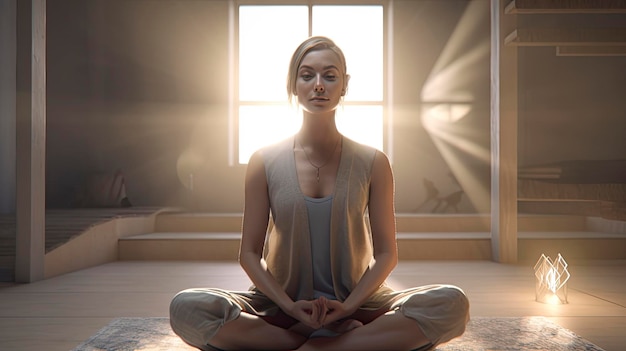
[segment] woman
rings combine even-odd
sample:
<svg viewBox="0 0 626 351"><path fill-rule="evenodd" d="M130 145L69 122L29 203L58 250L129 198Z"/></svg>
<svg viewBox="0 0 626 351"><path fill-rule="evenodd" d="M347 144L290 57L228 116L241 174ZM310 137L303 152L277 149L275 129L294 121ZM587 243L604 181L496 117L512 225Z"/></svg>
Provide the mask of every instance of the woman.
<svg viewBox="0 0 626 351"><path fill-rule="evenodd" d="M239 261L255 286L248 292L236 292L214 289L191 289L180 292L173 300L170 308L172 329L186 342L202 350L407 350L427 350L462 334L468 321L469 303L460 288L446 285L427 286L394 292L384 282L397 264L393 175L387 156L378 150L357 143L341 135L335 125L335 111L347 89L349 77L343 53L329 38L312 36L298 47L291 60L287 85L290 100L296 98L303 111L303 123L299 132L291 138L257 151L249 161L245 183L245 203ZM269 216L274 224L266 242Z"/></svg>

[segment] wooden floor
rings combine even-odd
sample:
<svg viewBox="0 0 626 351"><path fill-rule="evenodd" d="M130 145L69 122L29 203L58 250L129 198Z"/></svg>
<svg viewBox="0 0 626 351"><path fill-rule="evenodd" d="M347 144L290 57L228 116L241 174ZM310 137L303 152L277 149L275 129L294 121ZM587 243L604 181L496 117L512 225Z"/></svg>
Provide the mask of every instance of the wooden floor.
<svg viewBox="0 0 626 351"><path fill-rule="evenodd" d="M0 285L0 350L20 351L25 350L67 351L78 345L116 317L167 316L169 302L175 293L185 288L211 286L237 290L246 289L250 282L235 262L182 262L118 261L26 285ZM608 351L626 350L626 260L570 262L569 305L546 305L534 301L534 278L532 265L507 265L486 261L402 261L392 275L389 282L395 289L434 283L452 283L464 288L471 302L471 315L476 316L546 316L558 324L573 331Z"/></svg>

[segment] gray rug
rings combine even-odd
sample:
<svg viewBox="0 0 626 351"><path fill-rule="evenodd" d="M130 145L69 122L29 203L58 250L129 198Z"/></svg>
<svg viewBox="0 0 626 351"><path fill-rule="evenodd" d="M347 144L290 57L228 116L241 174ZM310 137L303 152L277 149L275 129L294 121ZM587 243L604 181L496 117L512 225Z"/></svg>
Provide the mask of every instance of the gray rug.
<svg viewBox="0 0 626 351"><path fill-rule="evenodd" d="M438 346L437 351L543 351L604 351L601 348L587 341L574 333L555 324L543 317L497 317L474 317L470 322L464 335L444 345ZM174 335L169 326L168 318L161 317L157 318L120 318L113 321L73 351L192 351L196 349L187 345Z"/></svg>

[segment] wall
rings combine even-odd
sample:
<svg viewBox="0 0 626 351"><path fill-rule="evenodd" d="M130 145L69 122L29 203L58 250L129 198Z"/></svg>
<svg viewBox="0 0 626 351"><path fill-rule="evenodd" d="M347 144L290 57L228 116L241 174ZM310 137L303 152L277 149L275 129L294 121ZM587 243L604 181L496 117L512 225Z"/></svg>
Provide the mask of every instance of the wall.
<svg viewBox="0 0 626 351"><path fill-rule="evenodd" d="M227 73L228 61L228 1L146 1L64 0L49 3L48 20L49 53L48 150L48 207L67 207L71 202L77 186L91 173L108 172L121 168L126 176L129 198L136 205L193 205L203 210L217 212L240 212L242 208L244 167L228 165ZM423 129L420 114L424 98L423 85L429 81L436 91L438 79L432 71L436 68L443 77L460 68L475 75L447 89L446 102L454 102L458 92L471 96L472 111L454 132L473 140L485 150L488 146L488 100L488 52L483 48L472 58L464 59L466 49L479 42L488 44L489 18L481 14L480 20L471 19L478 12L488 13L488 1L478 0L479 7L468 11L467 1L394 1L394 69L397 73L393 88L396 93L394 106L393 143L394 168L397 179L397 211L429 211L433 204L418 209L426 195L422 178L434 179L444 195L459 190L468 170L478 171L480 181L488 185L488 163L460 151L458 146L447 147L444 152L458 164L451 168L441 156L441 143ZM194 174L194 198L185 186L192 170ZM476 207L465 197L459 210L472 212ZM453 37L458 37L452 48L447 41ZM458 29L459 21L467 24Z"/></svg>
<svg viewBox="0 0 626 351"><path fill-rule="evenodd" d="M396 188L397 210L401 212L430 212L436 203L432 201L423 203L427 196L423 181L431 181L439 192L439 197L445 197L463 189L464 193L458 207L461 212L489 212L489 79L490 75L489 58L489 1L394 1L394 126L394 170L396 178ZM458 121L446 121L424 113L429 107L453 108L466 106L468 110Z"/></svg>
<svg viewBox="0 0 626 351"><path fill-rule="evenodd" d="M210 212L242 212L244 166L228 164L228 1L60 0L48 3L48 207L67 207L75 189L90 173L122 169L127 179L128 193L132 204L169 206L188 205ZM442 197L463 189L459 212L489 212L489 0L394 0L393 25L393 95L392 153L397 192L396 207L397 212L431 212L433 202L420 206L427 196L424 178L433 182ZM558 58L548 48L521 48L520 53L520 162L527 164L574 158L623 158L626 148L624 108L624 58ZM431 108L462 112L457 121L424 112ZM186 187L190 173L194 174L194 197Z"/></svg>
<svg viewBox="0 0 626 351"><path fill-rule="evenodd" d="M177 206L189 204L189 191L182 185L177 168L181 155L192 152L203 157L202 164L196 166L196 192L203 195L198 200L209 211L241 211L241 190L243 167L228 167L226 150L227 140L227 1L99 1L66 0L49 3L49 35L48 168L48 207L67 207L72 201L77 188L91 173L112 172L120 168L126 176L129 199L135 205Z"/></svg>

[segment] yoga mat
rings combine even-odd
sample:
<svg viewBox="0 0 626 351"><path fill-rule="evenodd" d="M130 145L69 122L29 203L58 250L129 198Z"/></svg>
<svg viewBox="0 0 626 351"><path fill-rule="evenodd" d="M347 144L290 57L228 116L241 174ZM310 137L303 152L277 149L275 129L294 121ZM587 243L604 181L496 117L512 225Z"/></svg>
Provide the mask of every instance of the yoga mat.
<svg viewBox="0 0 626 351"><path fill-rule="evenodd" d="M543 317L473 317L468 324L466 331L462 336L438 347L436 351L593 351L604 351L603 349L591 343L572 332L558 325ZM150 318L119 318L114 320L82 344L72 351L192 351L196 349L187 345L172 332L169 323L169 319L164 317Z"/></svg>

